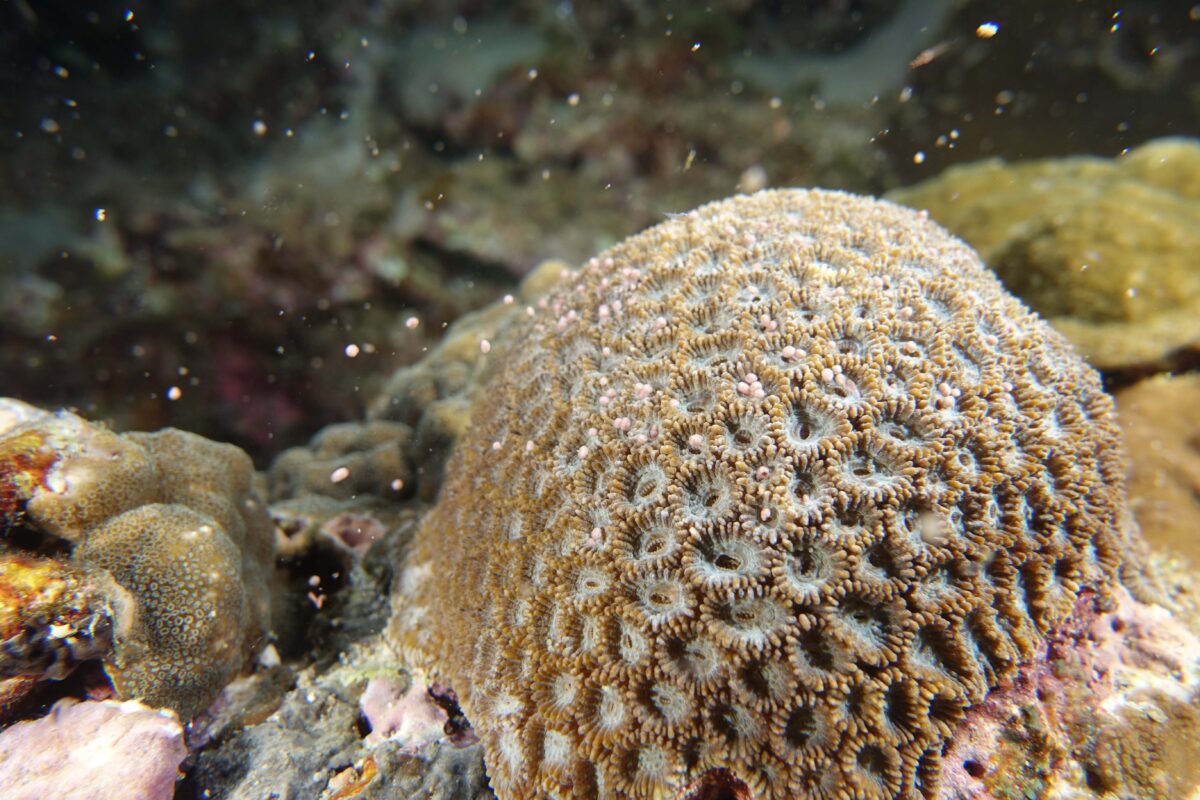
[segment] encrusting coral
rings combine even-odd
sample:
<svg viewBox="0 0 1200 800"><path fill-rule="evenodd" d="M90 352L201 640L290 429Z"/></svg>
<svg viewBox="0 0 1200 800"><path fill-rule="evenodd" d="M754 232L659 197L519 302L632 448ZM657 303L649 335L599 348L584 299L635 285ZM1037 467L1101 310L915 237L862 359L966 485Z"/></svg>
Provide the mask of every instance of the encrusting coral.
<svg viewBox="0 0 1200 800"><path fill-rule="evenodd" d="M932 796L938 788L942 749L967 711L1036 656L1078 606L1104 607L1132 557L1119 442L1111 400L1065 339L1007 294L971 249L917 213L883 202L830 191L773 191L711 204L630 238L567 276L549 296L528 307L480 393L470 425L451 458L438 503L418 531L394 592L393 634L416 664L453 689L485 746L492 785L499 798L882 798Z"/></svg>
<svg viewBox="0 0 1200 800"><path fill-rule="evenodd" d="M240 449L171 428L154 433L117 434L66 412L46 413L14 400L0 401L0 526L25 528L69 555L70 562L112 612L112 649L104 655L106 669L119 696L171 708L188 717L206 705L262 643L270 622L268 580L273 564L274 532L264 507L252 491L253 465Z"/></svg>

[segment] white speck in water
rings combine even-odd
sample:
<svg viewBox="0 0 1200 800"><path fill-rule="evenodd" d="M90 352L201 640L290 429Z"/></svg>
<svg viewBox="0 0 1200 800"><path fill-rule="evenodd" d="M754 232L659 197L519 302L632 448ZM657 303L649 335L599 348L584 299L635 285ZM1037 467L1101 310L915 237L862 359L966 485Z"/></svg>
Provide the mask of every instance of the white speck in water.
<svg viewBox="0 0 1200 800"><path fill-rule="evenodd" d="M343 466L335 469L330 475L330 481L335 484L343 481L349 477L350 471L347 467Z"/></svg>

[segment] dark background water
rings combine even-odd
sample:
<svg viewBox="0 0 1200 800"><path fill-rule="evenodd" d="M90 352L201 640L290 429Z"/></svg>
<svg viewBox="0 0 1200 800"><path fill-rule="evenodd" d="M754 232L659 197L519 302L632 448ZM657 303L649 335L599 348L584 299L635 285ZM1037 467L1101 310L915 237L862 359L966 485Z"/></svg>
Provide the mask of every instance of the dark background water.
<svg viewBox="0 0 1200 800"><path fill-rule="evenodd" d="M436 342L445 324L501 294L544 258L576 261L670 213L740 190L787 185L822 186L877 193L936 175L950 165L994 156L1010 160L1089 153L1110 157L1157 136L1195 136L1200 128L1200 6L1192 2L763 2L732 0L711 3L243 2L74 3L3 0L0 14L0 393L51 406L66 404L125 428L183 427L239 443L262 461L331 421L356 416L381 380Z"/></svg>

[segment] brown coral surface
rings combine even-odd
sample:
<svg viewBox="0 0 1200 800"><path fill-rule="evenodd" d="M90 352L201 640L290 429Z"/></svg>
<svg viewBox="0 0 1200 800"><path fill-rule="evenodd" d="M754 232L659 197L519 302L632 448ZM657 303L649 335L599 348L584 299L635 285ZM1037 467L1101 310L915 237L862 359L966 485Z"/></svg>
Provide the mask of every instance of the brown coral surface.
<svg viewBox="0 0 1200 800"><path fill-rule="evenodd" d="M1129 487L1131 507L1148 542L1158 550L1175 555L1184 555L1193 565L1200 565L1200 373L1174 376L1161 375L1123 390L1116 395L1125 439L1130 458Z"/></svg>
<svg viewBox="0 0 1200 800"><path fill-rule="evenodd" d="M711 204L626 240L571 275L535 307L498 365L450 462L438 504L422 525L398 582L393 630L410 656L454 689L484 743L493 787L500 798L680 797L877 798L932 796L938 789L941 749L965 711L1014 674L1070 612L1085 586L1106 600L1120 567L1128 525L1113 404L1066 341L1005 292L972 250L914 211L840 192L772 191Z"/></svg>

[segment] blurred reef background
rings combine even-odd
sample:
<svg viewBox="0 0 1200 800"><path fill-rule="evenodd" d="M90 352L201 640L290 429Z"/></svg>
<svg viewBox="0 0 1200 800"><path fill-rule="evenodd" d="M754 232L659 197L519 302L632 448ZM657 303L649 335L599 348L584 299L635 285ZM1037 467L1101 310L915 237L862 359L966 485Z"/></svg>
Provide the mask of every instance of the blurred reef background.
<svg viewBox="0 0 1200 800"><path fill-rule="evenodd" d="M376 2L91 4L8 0L0 5L0 370L7 393L44 405L71 405L125 429L175 425L241 445L261 464L330 422L355 416L394 367L414 361L453 319L507 291L536 264L553 257L575 264L636 230L709 200L768 186L818 186L878 194L984 158L1111 157L1156 137L1194 135L1200 124L1200 9L1188 2L1093 3L837 0L791 3L491 3Z"/></svg>
<svg viewBox="0 0 1200 800"><path fill-rule="evenodd" d="M113 791L157 799L490 797L480 747L452 692L409 673L384 635L396 567L442 483L442 471L489 373L487 353L563 272L631 234L711 200L770 187L825 187L884 197L921 210L973 246L1010 290L1067 336L1116 394L1129 460L1130 505L1144 532L1161 606L1121 606L1094 648L1055 664L1067 688L1017 721L985 708L981 727L1008 731L990 762L960 761L965 797L1037 796L1066 785L1095 797L1187 797L1200 783L1192 742L1200 741L1200 599L1200 3L1181 1L871 0L640 2L366 0L99 2L0 0L0 398L0 470L0 762L54 774L61 797L87 796L97 785L69 786L75 751L111 749ZM1179 702L1157 716L1098 724L1083 675L1098 664L1133 683L1170 681ZM0 787L39 786L0 767ZM214 611L193 603L197 585L217 599Z"/></svg>

